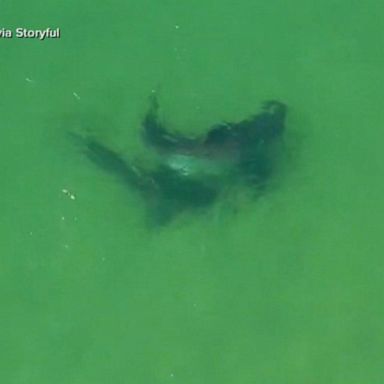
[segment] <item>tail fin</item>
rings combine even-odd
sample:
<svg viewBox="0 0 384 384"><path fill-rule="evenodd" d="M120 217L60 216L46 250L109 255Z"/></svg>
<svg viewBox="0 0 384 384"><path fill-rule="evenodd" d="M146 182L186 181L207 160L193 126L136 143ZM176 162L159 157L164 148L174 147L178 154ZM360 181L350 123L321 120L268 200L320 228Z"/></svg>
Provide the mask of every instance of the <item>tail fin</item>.
<svg viewBox="0 0 384 384"><path fill-rule="evenodd" d="M130 164L117 152L100 143L95 139L88 137L82 137L81 135L74 133L70 133L70 137L82 146L84 153L92 162L105 171L113 174L125 181L131 184L137 185L140 181L140 175L136 167Z"/></svg>

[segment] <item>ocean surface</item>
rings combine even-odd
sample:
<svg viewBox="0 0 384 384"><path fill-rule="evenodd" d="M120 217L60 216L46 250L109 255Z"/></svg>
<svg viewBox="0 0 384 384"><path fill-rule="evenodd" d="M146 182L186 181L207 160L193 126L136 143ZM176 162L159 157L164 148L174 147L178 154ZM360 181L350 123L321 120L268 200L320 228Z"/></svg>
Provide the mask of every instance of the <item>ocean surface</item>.
<svg viewBox="0 0 384 384"><path fill-rule="evenodd" d="M384 262L383 258L384 166L383 156L384 94L382 3L378 0L356 1L236 1L70 0L60 3L44 0L36 2L2 0L0 28L61 28L61 39L0 39L0 186L0 382L6 384L256 384L380 384L384 382ZM188 134L200 134L219 121L238 121L258 111L261 101L275 98L288 104L286 141L289 155L268 193L253 201L241 194L228 196L203 214L184 213L164 227L147 227L145 202L133 191L89 162L76 144L69 139L68 132L88 132L128 158L139 158L147 152L140 139L140 123L148 107L148 97L154 89L158 92L162 116L168 126Z"/></svg>

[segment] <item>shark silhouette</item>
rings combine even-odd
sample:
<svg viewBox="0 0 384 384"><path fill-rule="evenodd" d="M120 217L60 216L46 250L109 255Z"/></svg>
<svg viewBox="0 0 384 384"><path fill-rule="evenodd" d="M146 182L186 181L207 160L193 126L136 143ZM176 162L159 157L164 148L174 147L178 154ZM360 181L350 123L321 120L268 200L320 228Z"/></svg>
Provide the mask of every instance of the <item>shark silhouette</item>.
<svg viewBox="0 0 384 384"><path fill-rule="evenodd" d="M152 220L158 224L166 224L178 213L188 209L198 210L212 205L225 190L234 186L248 186L260 191L264 189L275 168L276 162L279 156L276 152L276 145L281 139L285 128L286 106L278 101L268 101L263 104L259 113L236 123L220 123L210 128L205 135L189 137L180 133L168 131L159 118L157 97L153 95L150 99L150 106L142 122L142 135L144 143L156 151L158 158L154 165L145 167L137 162L129 161L121 154L92 137L80 137L87 157L103 169L116 175L130 187L139 191L147 202L150 209Z"/></svg>

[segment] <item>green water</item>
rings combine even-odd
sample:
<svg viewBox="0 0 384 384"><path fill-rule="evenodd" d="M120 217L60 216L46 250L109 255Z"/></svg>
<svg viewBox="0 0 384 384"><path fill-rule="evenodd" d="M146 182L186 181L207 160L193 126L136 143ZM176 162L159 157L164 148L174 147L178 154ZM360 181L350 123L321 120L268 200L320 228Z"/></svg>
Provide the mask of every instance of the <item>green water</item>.
<svg viewBox="0 0 384 384"><path fill-rule="evenodd" d="M114 383L251 384L255 383L378 384L384 382L384 338L382 213L384 209L382 148L384 117L382 102L384 95L382 3L378 1L246 1L102 1L31 2L2 0L0 27L61 28L61 39L41 41L0 39L0 162L1 189L0 210L0 382L6 384L95 384ZM253 203L240 196L234 202L224 201L203 215L183 215L164 229L147 228L144 201L112 177L90 164L66 135L67 130L89 130L117 150L133 157L142 153L138 128L153 88L159 89L162 114L168 125L187 133L199 133L221 120L237 121L256 111L261 100L276 98L289 104L289 116L287 124L290 162L270 193Z"/></svg>

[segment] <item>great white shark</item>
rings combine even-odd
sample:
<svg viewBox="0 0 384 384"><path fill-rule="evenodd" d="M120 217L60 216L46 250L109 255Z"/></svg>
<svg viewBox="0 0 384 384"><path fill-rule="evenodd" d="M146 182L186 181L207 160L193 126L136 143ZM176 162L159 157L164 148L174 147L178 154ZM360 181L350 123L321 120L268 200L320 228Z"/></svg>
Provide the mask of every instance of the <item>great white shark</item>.
<svg viewBox="0 0 384 384"><path fill-rule="evenodd" d="M279 101L273 100L264 102L259 112L239 122L223 122L209 128L205 134L192 137L168 130L158 116L159 105L156 95L152 95L148 110L143 119L141 132L144 143L158 154L158 160L154 165L144 166L133 160L129 161L122 154L91 136L81 136L82 145L87 157L103 169L116 175L130 187L140 192L150 207L152 219L159 224L165 224L178 213L189 209L198 210L212 205L226 189L241 185L257 190L263 190L274 172L279 154L275 146L281 142L285 129L286 105Z"/></svg>

